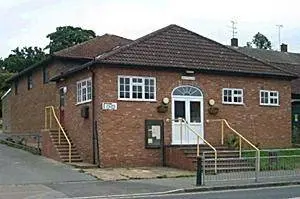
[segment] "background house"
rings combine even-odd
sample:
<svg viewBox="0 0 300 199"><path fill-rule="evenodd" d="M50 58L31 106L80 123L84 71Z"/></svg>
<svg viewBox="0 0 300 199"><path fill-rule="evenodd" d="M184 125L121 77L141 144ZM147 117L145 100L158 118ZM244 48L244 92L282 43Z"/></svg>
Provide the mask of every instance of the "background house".
<svg viewBox="0 0 300 199"><path fill-rule="evenodd" d="M12 76L8 81L11 82L11 94L5 97L5 100L9 102L11 109L7 108L5 102L2 107L11 111L10 115L12 116L9 121L4 118L4 124L2 124L8 128L7 132L14 133L19 133L40 132L44 125L44 112L45 106L52 105L59 109L59 104L58 104L60 96L55 83L50 81L51 78L59 74L69 68L79 66L87 62L93 60L100 52L100 54L110 50L117 46L123 45L129 42L130 40L113 35L105 34L80 44L54 53L44 60Z"/></svg>
<svg viewBox="0 0 300 199"><path fill-rule="evenodd" d="M285 43L281 45L281 50L279 51L261 49L244 47L237 47L237 45L232 45L232 48L244 54L271 64L283 70L296 75L300 77L300 54L296 53L288 52L288 47ZM292 123L293 143L300 144L300 87L300 78L299 78L292 80L291 84L292 94L291 92L292 102L291 100L292 106ZM231 44L237 44L236 42Z"/></svg>

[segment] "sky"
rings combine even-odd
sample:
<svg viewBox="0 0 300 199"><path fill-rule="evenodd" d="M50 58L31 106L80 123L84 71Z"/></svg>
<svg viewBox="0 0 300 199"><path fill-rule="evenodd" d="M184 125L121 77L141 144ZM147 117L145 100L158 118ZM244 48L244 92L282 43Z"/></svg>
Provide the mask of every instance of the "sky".
<svg viewBox="0 0 300 199"><path fill-rule="evenodd" d="M46 35L55 31L56 27L69 25L93 30L98 35L102 35L106 33L113 34L132 39L136 39L149 33L164 27L170 24L176 24L204 36L226 45L229 45L232 37L232 26L231 21L236 21L236 36L239 40L239 46L245 46L247 42L252 40L253 36L258 32L263 34L271 41L273 50L279 50L279 29L277 25L284 25L280 30L280 42L288 44L288 52L300 52L300 14L299 10L300 4L300 0L288 0L284 1L274 0L0 0L0 58L6 58L15 47L38 46L43 48L50 42Z"/></svg>

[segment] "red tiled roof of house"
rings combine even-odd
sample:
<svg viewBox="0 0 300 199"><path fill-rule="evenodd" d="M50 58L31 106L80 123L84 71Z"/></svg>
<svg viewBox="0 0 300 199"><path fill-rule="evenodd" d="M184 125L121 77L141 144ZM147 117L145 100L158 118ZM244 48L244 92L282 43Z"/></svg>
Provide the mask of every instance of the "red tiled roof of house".
<svg viewBox="0 0 300 199"><path fill-rule="evenodd" d="M113 48L122 46L131 42L133 41L119 36L109 34L105 34L101 36L98 36L85 42L76 45L56 52L55 51L54 56L56 56L70 58L81 58L92 59L103 53L107 52L112 50Z"/></svg>
<svg viewBox="0 0 300 199"><path fill-rule="evenodd" d="M256 59L258 59L276 66L282 70L287 71L299 77L300 77L300 54L298 53L285 52L270 50L261 49L244 47L229 47L231 48ZM292 93L296 94L300 94L300 78L299 78L292 81Z"/></svg>
<svg viewBox="0 0 300 199"><path fill-rule="evenodd" d="M277 67L256 59L209 39L176 25L170 25L166 27L149 34L119 48L117 48L96 57L96 59L81 66L70 68L62 74L52 79L54 81L62 77L65 77L70 75L96 63L109 64L113 64L127 66L155 68L156 67L163 67L167 69L178 68L197 70L205 72L230 73L245 75L280 77L295 79L295 75L286 72Z"/></svg>
<svg viewBox="0 0 300 199"><path fill-rule="evenodd" d="M99 57L96 62L118 64L141 66L148 66L173 67L195 69L211 71L249 73L254 74L282 76L291 76L291 74L285 72L275 67L234 50L228 47L176 25L170 25L166 27L147 35L120 48L112 51Z"/></svg>
<svg viewBox="0 0 300 199"><path fill-rule="evenodd" d="M113 49L129 43L133 41L119 36L109 34L105 34L101 36L98 36L85 42L78 44L68 48L63 49L54 53L53 55L47 56L47 58L35 64L12 76L8 81L10 82L19 77L31 71L36 68L41 66L46 63L52 60L53 57L71 59L86 59L86 61L89 61L102 54L109 51L113 50Z"/></svg>

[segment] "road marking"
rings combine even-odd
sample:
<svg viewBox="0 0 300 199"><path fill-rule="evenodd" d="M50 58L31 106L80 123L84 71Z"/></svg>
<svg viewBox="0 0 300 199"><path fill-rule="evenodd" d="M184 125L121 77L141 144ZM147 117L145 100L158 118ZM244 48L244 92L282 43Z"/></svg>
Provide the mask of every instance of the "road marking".
<svg viewBox="0 0 300 199"><path fill-rule="evenodd" d="M288 187L299 187L300 185L285 185L283 186L263 187L246 188L240 189L234 189L220 190L191 192L184 192L184 189L178 189L162 192L143 193L135 194L130 194L110 195L93 196L79 197L74 197L71 199L81 199L108 198L116 198L120 199L125 198L143 198L148 197L146 198L158 197L162 197L167 196L165 197L174 196L181 196L201 194L220 193L234 192L245 191L253 191L268 189L282 189ZM293 199L300 199L299 197L297 198L290 198ZM66 198L58 198L61 199L68 199ZM180 192L182 193L177 193Z"/></svg>
<svg viewBox="0 0 300 199"><path fill-rule="evenodd" d="M183 189L175 189L173 190L161 192L152 192L144 193L132 194L128 194L110 195L94 196L78 197L74 197L71 199L85 199L102 198L126 198L131 197L129 198L146 197L162 196L167 195L173 195L174 192L180 192L185 190ZM70 199L68 198L57 198L60 199Z"/></svg>

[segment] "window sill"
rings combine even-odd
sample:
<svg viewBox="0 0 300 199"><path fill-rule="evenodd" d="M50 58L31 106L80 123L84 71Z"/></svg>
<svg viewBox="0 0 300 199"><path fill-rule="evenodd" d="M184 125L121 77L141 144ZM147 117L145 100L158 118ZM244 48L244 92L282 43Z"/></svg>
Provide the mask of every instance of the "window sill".
<svg viewBox="0 0 300 199"><path fill-rule="evenodd" d="M265 107L280 107L280 105L274 104L275 105L271 104L260 104L260 106Z"/></svg>
<svg viewBox="0 0 300 199"><path fill-rule="evenodd" d="M138 102L157 102L157 100L155 99L148 100L146 99L126 99L118 98L118 101L123 101Z"/></svg>
<svg viewBox="0 0 300 199"><path fill-rule="evenodd" d="M235 105L244 106L246 104L242 103L232 103L222 102L223 105Z"/></svg>
<svg viewBox="0 0 300 199"><path fill-rule="evenodd" d="M89 100L87 101L79 102L75 104L76 106L79 105L85 104L91 102L93 100Z"/></svg>

